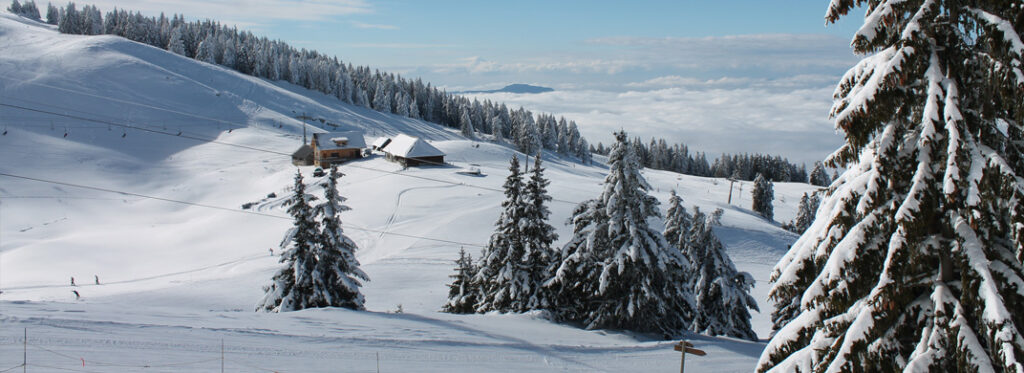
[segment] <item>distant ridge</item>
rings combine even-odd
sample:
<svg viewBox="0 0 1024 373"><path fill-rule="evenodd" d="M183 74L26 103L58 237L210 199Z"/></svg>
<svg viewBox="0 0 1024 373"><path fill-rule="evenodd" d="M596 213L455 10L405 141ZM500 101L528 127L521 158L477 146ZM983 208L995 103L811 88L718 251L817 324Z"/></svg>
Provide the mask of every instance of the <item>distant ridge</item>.
<svg viewBox="0 0 1024 373"><path fill-rule="evenodd" d="M492 90L464 91L457 93L467 94L490 93L505 93L528 94L551 92L555 90L552 88L539 86L535 86L527 84L510 84L500 89Z"/></svg>

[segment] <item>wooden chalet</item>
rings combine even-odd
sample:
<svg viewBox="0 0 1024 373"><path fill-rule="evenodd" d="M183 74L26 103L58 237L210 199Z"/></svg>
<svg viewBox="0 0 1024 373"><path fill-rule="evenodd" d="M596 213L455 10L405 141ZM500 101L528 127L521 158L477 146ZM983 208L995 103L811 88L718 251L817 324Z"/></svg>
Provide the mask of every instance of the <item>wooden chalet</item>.
<svg viewBox="0 0 1024 373"><path fill-rule="evenodd" d="M380 150L384 152L388 160L399 163L406 167L424 165L444 165L444 160L445 154L422 139L402 134L390 139Z"/></svg>
<svg viewBox="0 0 1024 373"><path fill-rule="evenodd" d="M311 146L307 144L303 144L301 147L292 154L292 161L293 165L300 166L308 166L314 164L314 158L313 151Z"/></svg>
<svg viewBox="0 0 1024 373"><path fill-rule="evenodd" d="M346 132L338 132L316 133L312 136L311 146L315 165L324 168L352 159L361 158L366 147L363 133L356 131L350 131Z"/></svg>

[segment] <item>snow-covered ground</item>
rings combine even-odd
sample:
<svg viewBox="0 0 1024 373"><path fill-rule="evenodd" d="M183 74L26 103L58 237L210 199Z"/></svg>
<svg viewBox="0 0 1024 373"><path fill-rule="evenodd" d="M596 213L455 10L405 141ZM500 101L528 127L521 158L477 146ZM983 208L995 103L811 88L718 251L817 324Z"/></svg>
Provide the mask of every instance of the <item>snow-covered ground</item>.
<svg viewBox="0 0 1024 373"><path fill-rule="evenodd" d="M46 27L2 13L0 17L0 106L0 203L0 371L22 363L22 336L27 329L29 370L130 371L214 371L224 363L228 371L544 371L676 371L680 359L669 342L615 331L588 331L547 321L540 315L453 315L440 312L460 245L475 256L492 232L502 198L500 190L512 150L507 146L463 140L457 133L424 122L345 105L335 99L287 84L260 80L115 37L61 35ZM292 118L302 113L343 125L340 130L363 130L371 142L376 135L405 133L424 138L446 153L452 166L403 169L377 155L344 165L341 191L352 210L341 215L348 235L359 244L358 257L371 280L364 288L368 311L323 309L277 314L252 312L278 263L270 253L291 223L281 206L295 172L288 156L302 141L302 122ZM750 181L737 184L729 205L729 181L649 170L644 173L662 202L674 188L688 207L724 208L723 225L716 230L739 269L751 272L758 281L753 293L763 311L754 315L754 330L764 339L770 331L767 280L772 267L796 237L750 212ZM602 166L582 166L553 154L545 154L553 223L564 243L571 229L563 224L577 202L598 196L605 171ZM751 371L764 344L694 335L689 338L709 356L687 358L687 365L696 371ZM804 184L776 183L775 217L779 222L793 219L801 195L814 188ZM455 171L477 166L485 176L466 176ZM310 182L312 167L300 168Z"/></svg>

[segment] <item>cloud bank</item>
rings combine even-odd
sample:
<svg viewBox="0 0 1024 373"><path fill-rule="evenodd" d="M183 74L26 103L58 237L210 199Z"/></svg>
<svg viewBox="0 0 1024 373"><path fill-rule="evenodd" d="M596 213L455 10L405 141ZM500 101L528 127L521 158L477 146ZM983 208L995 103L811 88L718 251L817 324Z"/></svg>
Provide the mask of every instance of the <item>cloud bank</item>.
<svg viewBox="0 0 1024 373"><path fill-rule="evenodd" d="M623 128L632 136L665 138L668 142L681 142L690 146L691 150L707 152L714 156L723 153L767 153L785 156L796 162L811 163L822 159L839 146L841 140L827 116L836 77L816 76L797 76L779 79L722 79L705 81L677 76L666 76L632 84L636 89L620 92L596 90L575 90L526 95L501 93L472 95L482 100L488 99L543 112L555 113L578 121L582 133L594 143L598 141L608 144L612 139L611 133Z"/></svg>

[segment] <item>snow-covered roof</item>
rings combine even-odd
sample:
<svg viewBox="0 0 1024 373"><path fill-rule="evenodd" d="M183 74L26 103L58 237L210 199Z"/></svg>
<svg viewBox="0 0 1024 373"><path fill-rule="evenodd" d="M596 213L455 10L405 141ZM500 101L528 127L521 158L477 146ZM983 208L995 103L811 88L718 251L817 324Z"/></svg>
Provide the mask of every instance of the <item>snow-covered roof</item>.
<svg viewBox="0 0 1024 373"><path fill-rule="evenodd" d="M402 134L400 134L392 139L391 143L386 146L385 152L394 156L406 158L414 158L438 156L444 156L445 154L428 143L418 138Z"/></svg>
<svg viewBox="0 0 1024 373"><path fill-rule="evenodd" d="M305 144L303 144L300 148L293 153L292 157L295 158L303 158L307 157L312 154L312 149L309 145Z"/></svg>
<svg viewBox="0 0 1024 373"><path fill-rule="evenodd" d="M342 149L365 148L366 144L362 133L357 131L348 131L346 132L339 132L317 133L313 134L313 138L317 145L317 150L333 150ZM337 145L340 143L345 143L345 145Z"/></svg>
<svg viewBox="0 0 1024 373"><path fill-rule="evenodd" d="M372 143L372 147L377 149L379 150L383 148L391 139L389 137L383 136L378 138Z"/></svg>

